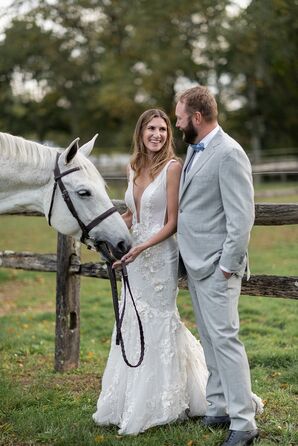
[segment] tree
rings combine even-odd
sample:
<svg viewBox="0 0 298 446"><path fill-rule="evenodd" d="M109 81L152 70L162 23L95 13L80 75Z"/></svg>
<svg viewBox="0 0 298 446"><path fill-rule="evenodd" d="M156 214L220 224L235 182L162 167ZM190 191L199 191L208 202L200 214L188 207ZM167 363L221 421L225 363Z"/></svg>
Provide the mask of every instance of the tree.
<svg viewBox="0 0 298 446"><path fill-rule="evenodd" d="M33 128L40 139L51 138L61 141L68 135L86 138L99 130L104 145L114 146L129 145L137 116L146 108L158 106L163 108L169 113L173 113L173 101L177 79L182 78L206 83L216 63L216 57L212 58L209 48L216 52L221 31L220 25L225 19L225 7L228 0L219 0L216 4L211 0L203 0L199 3L174 0L157 1L129 0L125 2L118 0L68 0L61 2L40 1L29 3L28 11L19 11L18 17L13 20L0 46L0 82L0 92L10 88L10 98L21 106L23 121L18 120L12 108L0 114L2 126L13 120L7 120L7 113L15 118L11 127L14 132L22 134ZM40 92L38 97L29 96L24 88L17 96L13 87L16 76L27 83L35 82ZM16 0L14 6L23 4Z"/></svg>
<svg viewBox="0 0 298 446"><path fill-rule="evenodd" d="M226 62L220 69L222 78L231 80L223 89L225 95L230 99L236 99L240 107L236 110L228 112L226 116L227 125L234 133L238 134L245 146L253 149L255 161L260 158L260 153L272 148L297 147L298 127L296 108L298 98L297 83L298 71L297 50L298 2L290 0L253 0L242 14L231 21L230 27L226 33L226 38L229 44L226 53Z"/></svg>

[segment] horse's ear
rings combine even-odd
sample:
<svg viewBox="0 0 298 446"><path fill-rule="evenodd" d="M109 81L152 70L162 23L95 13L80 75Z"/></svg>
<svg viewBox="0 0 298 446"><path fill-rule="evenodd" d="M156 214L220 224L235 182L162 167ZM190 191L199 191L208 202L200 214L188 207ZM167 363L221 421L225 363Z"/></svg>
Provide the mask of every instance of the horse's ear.
<svg viewBox="0 0 298 446"><path fill-rule="evenodd" d="M80 148L80 152L84 154L87 158L89 156L94 146L95 141L98 135L97 133L90 141L86 143L82 146Z"/></svg>
<svg viewBox="0 0 298 446"><path fill-rule="evenodd" d="M64 162L65 165L69 163L70 163L77 153L77 152L79 149L79 143L78 145L79 138L76 138L68 147L62 154L61 157Z"/></svg>

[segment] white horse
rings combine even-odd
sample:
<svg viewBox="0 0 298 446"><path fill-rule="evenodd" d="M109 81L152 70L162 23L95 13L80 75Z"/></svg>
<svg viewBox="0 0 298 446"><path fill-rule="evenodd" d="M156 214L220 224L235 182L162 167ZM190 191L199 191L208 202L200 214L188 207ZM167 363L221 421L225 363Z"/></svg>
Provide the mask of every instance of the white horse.
<svg viewBox="0 0 298 446"><path fill-rule="evenodd" d="M78 138L71 143L68 148L64 150L52 148L14 136L0 132L0 213L17 212L27 210L41 212L48 218L49 224L62 234L69 235L83 242L89 247L101 250L101 246L106 242L114 255L118 260L130 249L131 243L129 232L122 218L113 206L106 192L104 181L95 167L87 157L92 151L97 134L90 141L79 148Z"/></svg>

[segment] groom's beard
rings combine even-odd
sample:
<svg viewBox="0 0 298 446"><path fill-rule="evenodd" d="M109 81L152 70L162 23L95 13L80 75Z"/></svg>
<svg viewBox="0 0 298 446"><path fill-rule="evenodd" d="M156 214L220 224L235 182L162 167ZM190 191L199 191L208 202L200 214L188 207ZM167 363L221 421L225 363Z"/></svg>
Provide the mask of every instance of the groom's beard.
<svg viewBox="0 0 298 446"><path fill-rule="evenodd" d="M188 144L193 144L195 143L198 136L197 132L193 125L191 118L189 118L187 127L183 130L183 137L184 141Z"/></svg>

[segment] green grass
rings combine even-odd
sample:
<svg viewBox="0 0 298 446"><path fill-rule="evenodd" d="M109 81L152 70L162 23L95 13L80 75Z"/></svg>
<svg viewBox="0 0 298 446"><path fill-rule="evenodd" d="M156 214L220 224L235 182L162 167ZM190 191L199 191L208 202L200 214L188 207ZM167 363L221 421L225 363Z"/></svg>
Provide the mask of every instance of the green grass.
<svg viewBox="0 0 298 446"><path fill-rule="evenodd" d="M79 369L61 374L53 372L55 317L55 275L51 273L35 273L18 270L0 269L0 446L56 445L61 446L131 445L152 446L214 446L220 444L226 435L225 431L205 429L195 420L151 429L136 437L119 437L116 427L99 428L91 420L100 388L100 381L108 354L113 323L113 312L108 281L82 278L81 289L81 353ZM241 338L246 347L251 367L253 390L265 400L265 412L257 418L262 437L259 445L297 445L298 393L297 334L297 301L263 297L241 296L239 308L241 321ZM253 229L250 247L251 270L253 274L297 275L297 256L298 225L274 228L270 227L257 227ZM42 218L29 218L0 216L0 250L7 249L18 251L54 252L56 248L56 234ZM195 334L196 330L190 298L187 291L180 291L178 304L181 315L188 328ZM83 259L97 261L97 256L82 248Z"/></svg>

